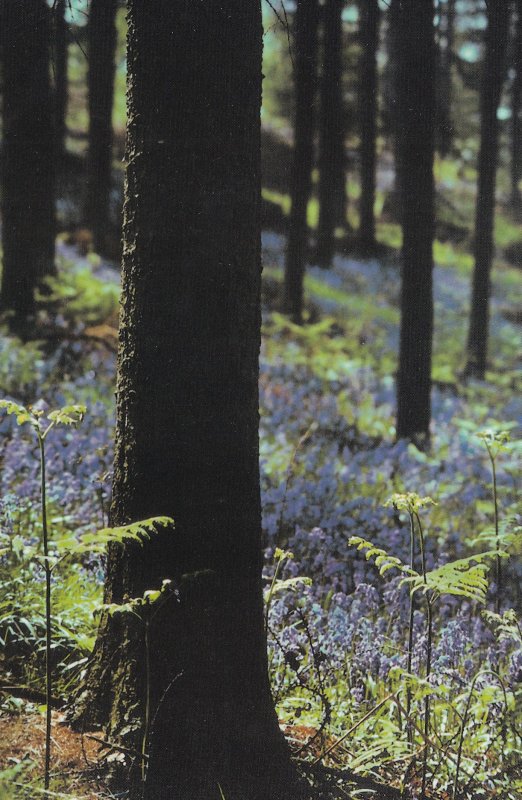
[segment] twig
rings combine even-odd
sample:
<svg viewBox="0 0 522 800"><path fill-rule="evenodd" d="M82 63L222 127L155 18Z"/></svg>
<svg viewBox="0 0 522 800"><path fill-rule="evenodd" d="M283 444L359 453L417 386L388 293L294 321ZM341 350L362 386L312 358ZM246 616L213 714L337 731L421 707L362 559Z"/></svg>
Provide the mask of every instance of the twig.
<svg viewBox="0 0 522 800"><path fill-rule="evenodd" d="M391 699L394 698L397 703L396 695L392 693L387 696L368 712L359 720L339 739L330 746L314 763L314 765L319 764L321 760L339 745L361 725Z"/></svg>
<svg viewBox="0 0 522 800"><path fill-rule="evenodd" d="M36 703L45 704L46 700L46 695L45 693L33 688L21 685L0 684L0 692L5 692L10 694L13 696ZM61 708L66 704L63 698L52 696L51 701L52 707Z"/></svg>
<svg viewBox="0 0 522 800"><path fill-rule="evenodd" d="M111 741L97 737L91 734L85 733L85 737L94 741L98 743L111 750L115 750L120 752L139 757L141 759L146 759L149 757L145 754L143 754L137 750L133 748L126 747Z"/></svg>
<svg viewBox="0 0 522 800"><path fill-rule="evenodd" d="M292 50L290 36L290 28L287 15L285 6L283 0L281 0L281 5L283 10L283 14L284 20L279 13L270 0L265 0L267 4L271 9L274 13L277 19L281 25L285 30L287 38L288 50L290 57L293 69L295 69L295 65Z"/></svg>

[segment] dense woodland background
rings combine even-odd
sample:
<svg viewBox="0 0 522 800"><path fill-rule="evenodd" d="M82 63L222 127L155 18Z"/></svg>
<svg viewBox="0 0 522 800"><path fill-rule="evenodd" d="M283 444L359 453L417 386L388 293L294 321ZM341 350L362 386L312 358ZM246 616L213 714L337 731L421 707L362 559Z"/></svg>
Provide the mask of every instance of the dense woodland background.
<svg viewBox="0 0 522 800"><path fill-rule="evenodd" d="M280 800L312 798L520 798L522 794L522 665L519 473L522 226L521 121L522 3L518 0L224 0L220 4L194 0L0 0L0 222L1 226L0 419L0 797Z"/></svg>

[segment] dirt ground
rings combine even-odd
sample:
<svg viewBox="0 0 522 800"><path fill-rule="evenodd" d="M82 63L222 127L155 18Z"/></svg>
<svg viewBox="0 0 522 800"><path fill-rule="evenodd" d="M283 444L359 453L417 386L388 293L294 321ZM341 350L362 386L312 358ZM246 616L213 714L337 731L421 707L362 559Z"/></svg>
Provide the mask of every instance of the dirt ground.
<svg viewBox="0 0 522 800"><path fill-rule="evenodd" d="M101 746L89 736L98 734L76 733L65 724L63 715L57 712L53 715L51 764L52 774L51 789L56 792L66 792L79 800L96 800L111 796L100 777L98 765L98 752ZM5 770L21 763L27 764L27 769L15 779L24 786L33 785L38 786L39 776L43 774L45 726L44 716L37 711L31 712L26 711L16 714L4 714L0 719L0 770ZM3 800L2 788L0 784L0 800Z"/></svg>

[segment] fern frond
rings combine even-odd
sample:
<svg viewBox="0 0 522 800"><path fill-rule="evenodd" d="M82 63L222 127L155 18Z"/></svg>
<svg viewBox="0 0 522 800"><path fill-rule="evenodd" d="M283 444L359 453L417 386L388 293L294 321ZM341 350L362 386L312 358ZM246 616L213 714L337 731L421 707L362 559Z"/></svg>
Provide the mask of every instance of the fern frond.
<svg viewBox="0 0 522 800"><path fill-rule="evenodd" d="M68 537L57 542L58 549L72 555L87 553L96 553L103 552L109 544L125 544L129 542L134 542L142 545L156 533L158 528L173 526L175 520L166 516L159 516L122 526L102 529L94 533L85 533L78 539L74 537Z"/></svg>
<svg viewBox="0 0 522 800"><path fill-rule="evenodd" d="M349 544L356 547L359 551L366 551L365 556L366 560L374 559L379 572L382 576L390 569L396 568L401 572L411 576L418 576L416 572L406 565L398 558L389 554L384 550L376 546L372 543L357 536L352 536L349 540Z"/></svg>
<svg viewBox="0 0 522 800"><path fill-rule="evenodd" d="M488 584L486 576L490 567L488 562L500 555L505 557L505 553L498 551L490 551L450 562L427 573L425 577L418 575L404 578L400 585L409 584L411 594L419 591L423 593L430 591L438 595L450 595L466 597L467 599L481 603L485 603Z"/></svg>

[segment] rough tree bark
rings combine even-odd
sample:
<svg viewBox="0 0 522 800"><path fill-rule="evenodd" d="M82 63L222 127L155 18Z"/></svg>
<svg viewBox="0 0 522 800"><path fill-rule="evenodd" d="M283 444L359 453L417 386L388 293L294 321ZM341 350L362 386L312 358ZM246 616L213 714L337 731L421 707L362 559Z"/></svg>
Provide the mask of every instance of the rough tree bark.
<svg viewBox="0 0 522 800"><path fill-rule="evenodd" d="M56 152L59 157L65 153L66 121L68 94L67 68L68 64L68 34L65 16L66 0L56 0L53 10L54 32L54 62L55 84L55 132Z"/></svg>
<svg viewBox="0 0 522 800"><path fill-rule="evenodd" d="M376 146L378 94L377 57L379 30L379 21L380 13L378 0L363 0L360 9L360 39L362 49L358 98L359 102L360 136L361 186L359 240L364 249L371 250L375 247L375 216L374 212L376 181Z"/></svg>
<svg viewBox="0 0 522 800"><path fill-rule="evenodd" d="M50 38L50 11L43 0L27 0L21 4L3 0L0 4L0 45L3 75L3 151L1 204L2 222L3 268L0 301L2 308L13 312L12 322L15 328L34 313L34 289L40 280L54 271L55 223L55 186L53 108L51 99L49 42Z"/></svg>
<svg viewBox="0 0 522 800"><path fill-rule="evenodd" d="M260 342L260 119L262 34L260 0L224 0L218 4L188 0L129 0L127 177L125 194L123 276L117 395L116 452L111 516L113 525L164 513L176 519L175 530L159 534L141 549L110 550L105 599L116 603L172 578L181 597L166 603L150 630L151 708L150 760L144 797L148 800L203 800L223 794L228 800L284 800L302 796L273 707L268 679L261 582L262 559L258 443L258 361ZM109 722L108 736L140 748L146 663L141 641L118 616L102 623L84 698L99 687L105 708L97 709Z"/></svg>
<svg viewBox="0 0 522 800"><path fill-rule="evenodd" d="M403 247L400 344L397 384L397 436L410 438L422 446L429 438L433 317L432 280L433 261L432 248L434 228L434 188L433 169L435 102L435 68L434 15L433 0L403 0L398 15L399 53L397 75L397 92L401 124L400 141Z"/></svg>
<svg viewBox="0 0 522 800"><path fill-rule="evenodd" d="M522 93L522 0L517 0L516 7L516 26L513 47L513 64L514 74L511 97L511 110L512 114L511 123L511 203L516 210L522 209L522 194L520 188L520 182L522 178L522 122L521 117L522 111L521 107Z"/></svg>
<svg viewBox="0 0 522 800"><path fill-rule="evenodd" d="M326 0L322 13L323 22L322 51L322 72L320 84L319 143L319 184L318 188L319 202L319 218L317 236L316 261L319 265L326 268L331 266L335 248L335 229L345 225L346 220L345 209L345 121L343 105L342 74L342 13L345 0Z"/></svg>
<svg viewBox="0 0 522 800"><path fill-rule="evenodd" d="M314 156L315 101L317 84L317 34L319 14L318 0L298 0L294 19L295 101L294 146L291 181L291 206L285 267L284 304L285 310L297 324L302 322L303 299L303 282L308 246L307 208L311 190L311 174Z"/></svg>
<svg viewBox="0 0 522 800"><path fill-rule="evenodd" d="M88 24L88 53L89 137L87 161L87 179L85 213L86 223L92 232L94 246L97 251L103 253L106 249L106 240L109 224L110 195L112 180L112 145L113 141L112 112L113 108L116 35L115 19L117 7L117 0L91 0Z"/></svg>
<svg viewBox="0 0 522 800"><path fill-rule="evenodd" d="M478 181L475 215L474 264L470 317L467 346L467 363L464 375L483 379L486 371L489 318L489 301L491 289L491 269L494 245L493 236L499 129L497 115L506 69L506 57L511 3L507 0L488 0L488 24L485 36L485 52L482 70L482 80L480 102L480 146L478 160Z"/></svg>

